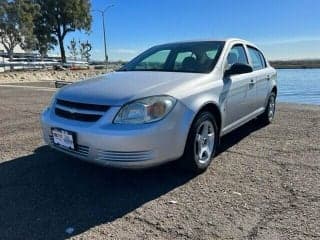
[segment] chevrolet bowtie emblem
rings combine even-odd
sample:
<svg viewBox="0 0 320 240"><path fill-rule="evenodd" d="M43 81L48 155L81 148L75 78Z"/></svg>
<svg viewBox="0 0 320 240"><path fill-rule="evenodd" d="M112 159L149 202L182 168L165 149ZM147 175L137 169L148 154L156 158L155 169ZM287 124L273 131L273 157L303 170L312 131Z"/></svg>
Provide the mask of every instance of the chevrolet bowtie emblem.
<svg viewBox="0 0 320 240"><path fill-rule="evenodd" d="M70 108L68 111L72 114L73 114L77 111L73 108Z"/></svg>

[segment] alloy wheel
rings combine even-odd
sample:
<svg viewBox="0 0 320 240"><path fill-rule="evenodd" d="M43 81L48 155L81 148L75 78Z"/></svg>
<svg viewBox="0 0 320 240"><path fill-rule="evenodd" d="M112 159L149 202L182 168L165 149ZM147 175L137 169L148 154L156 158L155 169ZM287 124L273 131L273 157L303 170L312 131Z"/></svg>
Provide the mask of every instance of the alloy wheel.
<svg viewBox="0 0 320 240"><path fill-rule="evenodd" d="M268 112L268 116L270 123L273 120L275 111L275 96L273 95L271 95L269 101Z"/></svg>
<svg viewBox="0 0 320 240"><path fill-rule="evenodd" d="M197 130L197 131L194 143L194 152L196 160L203 164L207 163L211 158L214 147L215 141L215 136L214 127L211 121L207 120L200 124Z"/></svg>

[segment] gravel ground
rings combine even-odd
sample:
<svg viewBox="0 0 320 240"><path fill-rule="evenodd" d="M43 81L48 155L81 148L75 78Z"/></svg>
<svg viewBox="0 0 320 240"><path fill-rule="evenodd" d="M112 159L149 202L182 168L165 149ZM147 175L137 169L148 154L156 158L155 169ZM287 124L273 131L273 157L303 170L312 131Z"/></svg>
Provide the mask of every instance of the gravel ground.
<svg viewBox="0 0 320 240"><path fill-rule="evenodd" d="M167 239L320 239L320 148L319 144L320 132L320 107L315 106L279 104L275 123L268 126L261 126L255 120L223 138L219 153L210 168L203 175L195 176L178 171L173 164L142 171L127 171L104 168L79 161L54 151L43 145L39 124L39 113L48 103L53 91L5 87L0 87L0 235L1 239Z"/></svg>
<svg viewBox="0 0 320 240"><path fill-rule="evenodd" d="M118 66L112 66L115 68L109 68L108 70L102 69L92 69L94 68L83 70L65 70L61 71L51 70L26 70L20 71L4 72L0 73L0 84L7 83L24 83L41 81L45 82L58 80L63 81L79 81L77 80L93 77L113 70L119 68Z"/></svg>

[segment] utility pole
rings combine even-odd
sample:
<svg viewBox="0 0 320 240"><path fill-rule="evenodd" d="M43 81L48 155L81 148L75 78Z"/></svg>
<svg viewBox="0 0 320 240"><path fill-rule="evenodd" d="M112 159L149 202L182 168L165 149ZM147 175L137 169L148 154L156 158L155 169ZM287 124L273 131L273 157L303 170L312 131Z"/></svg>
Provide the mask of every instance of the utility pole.
<svg viewBox="0 0 320 240"><path fill-rule="evenodd" d="M102 19L103 32L104 46L105 62L107 68L108 60L107 48L106 41L106 36L105 19L105 15L106 11L112 7L114 7L113 3L112 5L108 5L104 10L93 10L98 12L101 13Z"/></svg>
<svg viewBox="0 0 320 240"><path fill-rule="evenodd" d="M105 20L104 16L105 18L105 14L106 13L102 12L103 25L103 29L104 35L103 33L104 41L104 45L105 61L106 66L108 62L107 48L106 45L106 35L105 24Z"/></svg>

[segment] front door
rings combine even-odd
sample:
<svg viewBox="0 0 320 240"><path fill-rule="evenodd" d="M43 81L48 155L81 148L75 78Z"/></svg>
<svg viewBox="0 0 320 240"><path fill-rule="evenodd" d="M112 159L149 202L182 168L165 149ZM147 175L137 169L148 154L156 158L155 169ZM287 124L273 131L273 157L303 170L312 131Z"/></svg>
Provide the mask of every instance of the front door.
<svg viewBox="0 0 320 240"><path fill-rule="evenodd" d="M256 89L255 80L253 77L253 73L244 73L246 74L241 74L229 76L224 79L224 88L226 91L226 115L225 126L228 126L253 112L255 109L256 93ZM228 55L227 60L228 65L230 66L235 63L249 64L248 58L244 46L241 44L235 44L231 49Z"/></svg>

